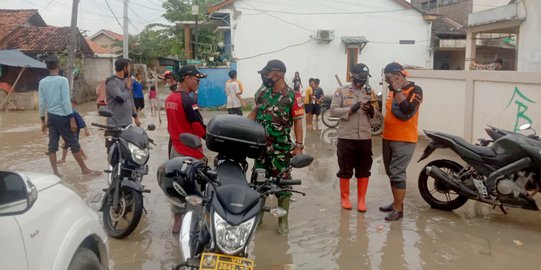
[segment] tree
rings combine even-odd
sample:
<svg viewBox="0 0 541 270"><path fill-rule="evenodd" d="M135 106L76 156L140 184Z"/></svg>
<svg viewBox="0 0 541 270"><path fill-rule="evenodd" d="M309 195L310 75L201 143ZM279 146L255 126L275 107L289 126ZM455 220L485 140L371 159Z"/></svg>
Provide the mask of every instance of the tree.
<svg viewBox="0 0 541 270"><path fill-rule="evenodd" d="M195 0L168 0L163 3L163 6L166 11L163 17L170 22L183 21L192 21L195 19L192 13L192 6ZM199 29L199 39L198 37L199 44L196 44L200 57L206 59L217 54L217 43L223 41L222 36L213 32L212 30L204 29ZM199 22L204 23L207 19L207 11L209 7L217 3L221 2L221 0L199 0Z"/></svg>

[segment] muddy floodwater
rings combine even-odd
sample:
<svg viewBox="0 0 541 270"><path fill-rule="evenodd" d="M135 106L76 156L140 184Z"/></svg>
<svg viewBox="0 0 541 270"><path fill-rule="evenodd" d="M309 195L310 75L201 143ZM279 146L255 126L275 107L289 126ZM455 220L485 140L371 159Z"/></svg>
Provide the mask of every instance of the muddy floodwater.
<svg viewBox="0 0 541 270"><path fill-rule="evenodd" d="M307 193L306 198L295 194L290 213L290 233L286 236L278 236L275 232L277 220L267 215L257 233L250 257L256 261L256 269L521 269L539 269L541 250L541 212L511 209L506 216L499 210L483 204L471 201L455 212L445 212L432 209L422 200L417 189L417 177L421 169L428 161L417 164L425 143L421 142L408 171L408 189L405 205L405 215L401 221L389 223L384 221L384 213L379 212L378 207L391 202L390 187L384 173L381 155L381 139L374 136L373 145L374 159L367 197L368 210L365 214L340 209L336 154L336 129L326 129L321 123L306 130L305 153L315 156L315 161L307 168L294 170L293 177L303 179L303 184L298 189ZM140 270L170 269L177 263L180 256L178 236L171 233L172 220L168 203L157 184L156 169L167 158L167 121L162 111L162 123L147 111L142 121L144 125L155 124L158 128L148 134L158 143L151 152L149 164L150 170L143 183L153 191L144 198L145 213L135 232L124 240L109 239L111 268L118 270ZM19 112L0 112L0 169L51 172L47 157L47 137L40 132L39 115L33 111ZM97 210L102 189L106 187L105 176L82 177L74 159L70 154L66 163L59 168L64 175L64 183L73 188L93 209ZM81 145L89 157L88 164L91 169L104 169L106 165L106 156L102 131L90 126L91 134L88 138L81 132ZM93 122L104 123L104 119L98 117L93 102L76 107L89 125ZM430 159L452 157L449 152L437 151ZM219 112L204 112L205 122ZM352 181L352 201L356 200L355 181ZM206 152L210 158L213 153Z"/></svg>

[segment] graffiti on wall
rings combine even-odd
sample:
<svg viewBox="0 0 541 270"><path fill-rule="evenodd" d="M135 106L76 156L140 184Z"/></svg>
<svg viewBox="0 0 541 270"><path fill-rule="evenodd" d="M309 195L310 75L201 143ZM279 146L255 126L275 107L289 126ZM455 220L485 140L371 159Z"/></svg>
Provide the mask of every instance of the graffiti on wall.
<svg viewBox="0 0 541 270"><path fill-rule="evenodd" d="M532 124L531 118L526 114L528 109L528 104L535 103L534 101L529 98L520 91L518 87L515 87L513 94L510 100L505 109L508 109L512 104L516 104L517 108L516 118L515 119L514 132L517 132L521 123L526 124Z"/></svg>

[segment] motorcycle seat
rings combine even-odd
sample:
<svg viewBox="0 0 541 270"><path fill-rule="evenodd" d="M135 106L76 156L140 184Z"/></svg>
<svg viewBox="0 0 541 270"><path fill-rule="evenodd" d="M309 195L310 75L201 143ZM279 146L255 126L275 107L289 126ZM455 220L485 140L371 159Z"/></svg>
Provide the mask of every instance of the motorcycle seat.
<svg viewBox="0 0 541 270"><path fill-rule="evenodd" d="M221 163L216 169L216 172L218 176L218 181L223 185L230 185L232 184L237 185L241 185L247 186L248 184L246 177L242 169L239 165L232 161L226 160Z"/></svg>
<svg viewBox="0 0 541 270"><path fill-rule="evenodd" d="M242 213L251 208L260 201L260 193L257 192L245 185L240 186L233 184L221 186L216 189L217 197L224 209L233 214L237 215Z"/></svg>
<svg viewBox="0 0 541 270"><path fill-rule="evenodd" d="M444 133L437 133L441 136L447 137L452 140L457 144L481 156L486 157L494 157L497 155L491 147L487 147L474 145L468 142L462 138L460 137Z"/></svg>

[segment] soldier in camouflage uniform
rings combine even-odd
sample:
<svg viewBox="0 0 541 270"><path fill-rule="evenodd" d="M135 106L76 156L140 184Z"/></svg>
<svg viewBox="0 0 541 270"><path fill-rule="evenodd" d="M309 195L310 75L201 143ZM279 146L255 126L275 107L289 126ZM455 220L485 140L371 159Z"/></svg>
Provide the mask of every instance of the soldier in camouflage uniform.
<svg viewBox="0 0 541 270"><path fill-rule="evenodd" d="M278 60L271 60L267 64L260 72L263 84L257 92L255 96L255 105L248 117L262 124L265 128L268 134L267 141L267 151L265 155L255 161L254 168L262 168L266 169L268 177L272 176L276 177L279 176L285 179L291 179L290 171L283 172L283 175L278 175L289 166L291 157L302 153L304 147L302 143L303 141L302 120L304 115L304 111L301 96L288 87L284 79L286 68L284 64ZM289 200L292 193L286 192L277 194L279 206L287 210L289 209ZM279 218L279 224L278 233L283 234L288 232L288 227L287 216ZM293 126L295 133L295 144L291 139L291 130Z"/></svg>

